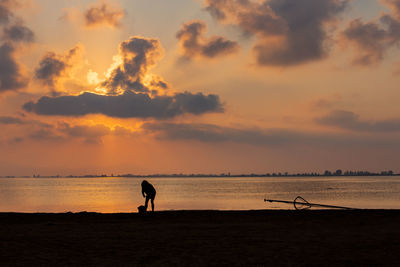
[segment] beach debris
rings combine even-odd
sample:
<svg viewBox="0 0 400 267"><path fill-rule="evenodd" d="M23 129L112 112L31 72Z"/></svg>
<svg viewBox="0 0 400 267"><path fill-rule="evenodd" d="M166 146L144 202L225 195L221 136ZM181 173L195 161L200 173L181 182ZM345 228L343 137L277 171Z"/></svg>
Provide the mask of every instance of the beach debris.
<svg viewBox="0 0 400 267"><path fill-rule="evenodd" d="M274 203L272 202L279 203L293 204L295 209L298 210L305 210L310 209L313 207L327 208L338 209L353 210L356 208L352 208L340 206L328 205L322 204L310 203L302 197L301 196L297 196L294 200L294 201L274 200L268 199L264 199L264 202L267 202Z"/></svg>

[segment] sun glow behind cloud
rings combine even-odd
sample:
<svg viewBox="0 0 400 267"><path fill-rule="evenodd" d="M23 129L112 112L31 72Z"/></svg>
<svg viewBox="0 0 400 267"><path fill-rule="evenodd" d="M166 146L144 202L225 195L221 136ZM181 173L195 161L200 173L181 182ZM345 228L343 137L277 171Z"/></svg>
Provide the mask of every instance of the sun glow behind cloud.
<svg viewBox="0 0 400 267"><path fill-rule="evenodd" d="M89 84L94 85L100 83L101 81L98 76L98 73L93 71L94 70L90 69L89 70L87 74L87 79L89 83Z"/></svg>
<svg viewBox="0 0 400 267"><path fill-rule="evenodd" d="M111 78L112 72L114 69L123 64L123 60L121 56L119 55L114 55L112 59L113 59L113 62L104 74L104 78L102 79L99 78L99 74L91 69L89 70L87 74L87 79L90 85L96 85L96 88L93 90L97 93L105 95L109 91L104 87L100 85L106 80Z"/></svg>

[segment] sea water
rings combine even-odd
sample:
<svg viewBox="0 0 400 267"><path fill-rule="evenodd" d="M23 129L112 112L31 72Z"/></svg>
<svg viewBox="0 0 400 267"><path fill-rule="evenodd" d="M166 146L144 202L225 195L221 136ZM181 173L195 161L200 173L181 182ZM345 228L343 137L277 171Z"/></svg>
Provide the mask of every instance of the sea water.
<svg viewBox="0 0 400 267"><path fill-rule="evenodd" d="M400 177L392 176L374 177L267 177L263 178L255 177L193 178L146 178L157 190L155 205L156 210L246 210L269 209L293 209L292 205L277 203L264 202L264 199L269 199L293 201L298 195L313 203L344 206L355 208L382 209L400 209ZM137 206L145 203L141 193L141 184L142 178L123 178L109 177L107 178L0 178L0 212L82 212L80 211L109 213L118 212L137 212Z"/></svg>

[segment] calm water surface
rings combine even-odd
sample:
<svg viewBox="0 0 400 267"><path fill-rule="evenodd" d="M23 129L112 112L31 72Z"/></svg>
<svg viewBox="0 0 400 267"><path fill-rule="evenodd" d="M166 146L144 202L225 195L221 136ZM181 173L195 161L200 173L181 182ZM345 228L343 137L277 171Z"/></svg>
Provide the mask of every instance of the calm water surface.
<svg viewBox="0 0 400 267"><path fill-rule="evenodd" d="M227 210L272 209L292 209L292 205L264 203L263 198L287 200L293 200L298 194L310 202L359 208L400 209L400 177L342 177L266 178L233 178L162 178L146 179L157 188L156 210L214 209ZM135 178L14 178L0 178L0 212L78 212L82 211L95 212L136 212L136 207L144 202L140 186L142 179Z"/></svg>

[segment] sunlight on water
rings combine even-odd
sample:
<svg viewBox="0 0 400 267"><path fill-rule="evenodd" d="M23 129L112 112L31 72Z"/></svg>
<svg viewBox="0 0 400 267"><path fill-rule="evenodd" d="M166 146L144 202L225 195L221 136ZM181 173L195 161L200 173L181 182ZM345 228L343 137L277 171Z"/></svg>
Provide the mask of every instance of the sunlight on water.
<svg viewBox="0 0 400 267"><path fill-rule="evenodd" d="M146 179L157 188L156 210L214 209L227 210L272 209L293 209L292 205L264 202L264 198L293 201L296 196L300 195L310 202L315 203L361 208L384 209L400 209L400 177L322 177L282 178L162 178ZM140 186L142 179L135 178L0 178L0 212L78 212L82 211L95 212L136 212L138 206L144 203Z"/></svg>

